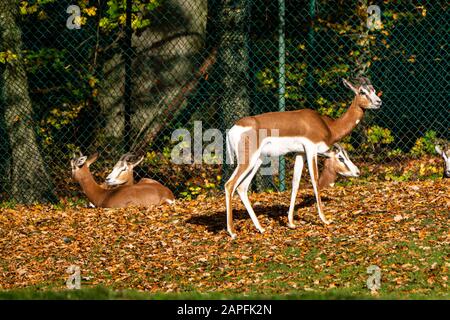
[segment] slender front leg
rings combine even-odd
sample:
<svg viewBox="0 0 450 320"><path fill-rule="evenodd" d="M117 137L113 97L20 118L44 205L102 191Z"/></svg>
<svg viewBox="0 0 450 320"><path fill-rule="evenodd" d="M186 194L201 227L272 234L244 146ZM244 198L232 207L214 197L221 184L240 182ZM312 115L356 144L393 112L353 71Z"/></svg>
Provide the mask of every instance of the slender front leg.
<svg viewBox="0 0 450 320"><path fill-rule="evenodd" d="M295 228L295 226L293 216L296 198L298 191L304 164L304 156L302 155L297 155L295 159L294 171L293 175L292 186L292 190L289 210L288 213L288 227L291 228Z"/></svg>
<svg viewBox="0 0 450 320"><path fill-rule="evenodd" d="M326 218L322 211L322 205L320 196L317 185L318 181L318 174L317 157L317 153L312 151L307 152L307 158L309 173L310 171L311 180L316 200L319 216L325 224L329 224L332 223L328 220Z"/></svg>

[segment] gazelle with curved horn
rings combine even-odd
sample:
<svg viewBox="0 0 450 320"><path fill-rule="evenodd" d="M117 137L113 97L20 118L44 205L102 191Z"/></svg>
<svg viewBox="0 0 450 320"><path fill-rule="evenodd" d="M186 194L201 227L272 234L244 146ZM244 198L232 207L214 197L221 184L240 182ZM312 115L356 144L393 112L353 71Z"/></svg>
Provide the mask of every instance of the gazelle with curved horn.
<svg viewBox="0 0 450 320"><path fill-rule="evenodd" d="M107 177L105 181L106 185L111 187L118 186L134 185L134 176L133 171L136 166L142 162L145 156L137 157L131 153L127 153L122 155L118 162L116 163L111 172ZM171 190L164 186L162 184L155 180L147 178L141 178L137 184L152 184L155 188L159 188L161 194L163 194L169 201L174 201L174 196Z"/></svg>
<svg viewBox="0 0 450 320"><path fill-rule="evenodd" d="M323 213L320 196L317 186L318 178L317 155L326 153L332 145L348 135L360 121L367 109L379 109L382 103L374 88L367 78L359 78L357 83L353 84L347 80L343 80L344 84L354 92L355 96L348 110L338 119L325 119L316 111L309 109L281 112L273 112L242 118L227 132L227 149L230 160L235 153L238 162L235 170L225 185L227 220L227 230L232 238L236 237L232 219L232 195L237 191L256 228L262 233L264 230L260 224L248 198L247 191L253 178L263 161L263 156L280 156L292 152L297 153L295 161L291 201L288 218L290 227L294 227L293 220L293 209L301 173L303 168L304 158L306 158L317 205L319 216L324 223L330 224Z"/></svg>
<svg viewBox="0 0 450 320"><path fill-rule="evenodd" d="M78 157L74 155L73 159L71 160L72 174L73 179L79 183L83 191L89 200L95 207L112 208L116 208L132 206L147 206L156 205L164 203L173 203L173 196L167 195L167 188L157 185L144 183L140 184L119 186L115 188L109 189L104 188L96 182L89 169L90 165L98 159L98 152L89 157L84 156L80 153Z"/></svg>
<svg viewBox="0 0 450 320"><path fill-rule="evenodd" d="M435 151L442 156L442 157L444 161L444 169L443 178L450 178L450 142L443 140L439 140L435 146Z"/></svg>
<svg viewBox="0 0 450 320"><path fill-rule="evenodd" d="M337 174L347 177L358 177L360 173L358 168L350 159L345 149L341 145L336 143L333 149L336 148L336 150L331 150L328 154L328 158L324 161L324 165L318 181L318 189L322 190L329 187L333 187L337 178Z"/></svg>
<svg viewBox="0 0 450 320"><path fill-rule="evenodd" d="M110 174L106 177L105 182L107 186L131 185L135 184L133 171L135 167L141 163L144 159L144 155L138 158L134 154L130 153L126 153L120 157L119 161L114 165L113 169ZM147 178L141 178L138 183L160 183L155 180Z"/></svg>

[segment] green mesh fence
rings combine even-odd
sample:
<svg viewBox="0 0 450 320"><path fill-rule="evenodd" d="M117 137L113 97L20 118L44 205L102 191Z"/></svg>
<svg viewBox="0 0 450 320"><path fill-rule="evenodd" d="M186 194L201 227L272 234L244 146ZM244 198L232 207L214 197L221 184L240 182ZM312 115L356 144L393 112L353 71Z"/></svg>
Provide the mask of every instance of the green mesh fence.
<svg viewBox="0 0 450 320"><path fill-rule="evenodd" d="M145 160L136 170L136 178L149 177L168 185L178 197L193 197L200 193L217 191L231 171L217 159L211 163L174 164L170 156L178 142L171 138L174 130L185 128L192 136L192 160L196 146L205 147L210 142L194 140L196 129L201 122L201 135L209 129L217 128L224 134L240 117L271 111L311 108L332 117L339 117L351 103L352 93L342 85L342 79L363 75L369 77L377 90L382 92L383 107L379 110L371 111L343 143L356 164L401 163L404 159L425 157L433 153L432 144L435 138L449 139L449 68L448 45L449 17L447 1L390 1L258 0L96 0L29 0L23 1L5 0L0 2L0 178L1 201L12 200L24 203L54 201L66 197L80 197L79 187L72 181L70 163L73 152L81 151L87 155L99 150L100 158L91 168L98 182L102 182L116 161L127 151L145 155ZM286 156L280 164L280 174L256 177L255 187L259 190L282 190L289 186L293 157Z"/></svg>

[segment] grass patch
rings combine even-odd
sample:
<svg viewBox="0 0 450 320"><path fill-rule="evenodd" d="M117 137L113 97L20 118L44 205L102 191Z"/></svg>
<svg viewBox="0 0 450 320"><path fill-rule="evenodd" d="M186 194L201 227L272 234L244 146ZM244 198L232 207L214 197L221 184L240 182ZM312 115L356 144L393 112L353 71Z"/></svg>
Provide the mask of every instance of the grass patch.
<svg viewBox="0 0 450 320"><path fill-rule="evenodd" d="M78 290L42 290L35 288L21 289L5 291L0 291L0 299L3 300L356 300L379 299L441 299L446 297L425 295L397 295L393 294L385 295L355 294L350 289L341 289L331 290L327 292L310 292L266 295L254 293L252 294L244 294L222 293L217 292L209 293L192 292L186 293L150 293L134 290L115 290L99 286L98 287L86 288Z"/></svg>

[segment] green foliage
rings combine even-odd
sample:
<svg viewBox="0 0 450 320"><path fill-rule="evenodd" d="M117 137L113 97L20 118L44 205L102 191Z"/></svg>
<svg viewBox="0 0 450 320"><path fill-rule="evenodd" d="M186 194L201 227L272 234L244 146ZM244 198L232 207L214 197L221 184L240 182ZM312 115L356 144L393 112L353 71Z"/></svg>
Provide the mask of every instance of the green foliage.
<svg viewBox="0 0 450 320"><path fill-rule="evenodd" d="M30 90L35 108L39 117L39 124L38 133L45 149L51 158L58 159L69 147L67 139L79 123L80 116L84 109L89 109L95 107L102 75L102 65L99 58L99 52L105 54L107 50L114 50L112 44L116 36L120 36L125 23L126 0L109 0L106 4L106 9L101 14L97 2L82 0L76 0L71 4L79 6L81 13L80 21L81 29L76 31L64 29L60 30L67 33L67 43L60 42L54 43L45 39L51 35L45 32L53 26L53 21L57 21L60 15L68 17L68 13L59 11L58 4L55 0L24 0L19 2L19 12L25 26L23 30L24 35L30 34L36 30L42 30L42 41L31 45L25 40L24 50L19 53L8 51L0 52L0 63L12 63L19 57L23 58L30 82ZM138 0L132 2L132 30L138 30L150 26L149 13L161 5L165 0ZM77 50L77 55L72 51Z"/></svg>
<svg viewBox="0 0 450 320"><path fill-rule="evenodd" d="M106 17L101 17L99 25L104 31L109 31L125 26L126 16L125 12L126 8L126 0L109 0L107 3L108 8L106 11ZM133 1L132 8L132 29L135 30L142 29L150 25L150 19L146 15L150 12L159 7L162 2L161 0L139 0L137 1Z"/></svg>
<svg viewBox="0 0 450 320"><path fill-rule="evenodd" d="M344 90L341 81L342 77L349 79L360 74L371 77L371 69L384 63L389 64L401 63L405 65L416 63L416 55L411 53L411 49L396 47L392 45L401 24L406 26L420 24L427 16L427 7L423 5L414 8L391 1L385 1L381 21L377 28L370 31L366 28L367 12L367 7L361 4L356 5L344 4L340 10L332 10L326 1L317 1L322 10L314 24L313 43L308 36L308 32L286 39L286 106L288 110L303 108L314 108L320 113L335 118L341 116L349 106L351 93L347 90L346 96L341 94ZM377 149L383 148L392 157L400 155L399 150L388 150L394 143L393 135L389 129L374 126L369 122L370 128L365 132L356 129L352 138L357 140L346 142L363 145L361 152L370 153ZM278 96L278 62L273 60L269 67L262 68L257 72L258 90ZM308 86L309 77L312 81L312 86ZM322 41L328 39L327 43Z"/></svg>
<svg viewBox="0 0 450 320"><path fill-rule="evenodd" d="M431 155L434 154L435 147L435 143L437 139L437 135L435 131L431 130L430 130L426 132L424 136L417 139L414 146L410 149L410 154L415 157L419 157L424 155L427 154Z"/></svg>
<svg viewBox="0 0 450 320"><path fill-rule="evenodd" d="M209 179L204 176L202 181L195 185L191 182L187 182L187 187L185 191L180 192L181 197L187 200L191 200L196 198L200 195L207 195L219 190L220 185L222 177L220 175L216 175L213 179Z"/></svg>
<svg viewBox="0 0 450 320"><path fill-rule="evenodd" d="M386 128L381 127L376 125L369 127L366 131L366 143L363 144L363 149L368 150L379 150L383 147L392 143L394 139L390 130Z"/></svg>
<svg viewBox="0 0 450 320"><path fill-rule="evenodd" d="M403 152L400 148L396 148L396 149L388 151L387 153L387 157L392 158L397 158L403 156Z"/></svg>
<svg viewBox="0 0 450 320"><path fill-rule="evenodd" d="M0 63L4 64L9 63L7 64L12 64L14 61L18 59L18 55L14 53L9 50L2 52L0 52Z"/></svg>

